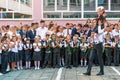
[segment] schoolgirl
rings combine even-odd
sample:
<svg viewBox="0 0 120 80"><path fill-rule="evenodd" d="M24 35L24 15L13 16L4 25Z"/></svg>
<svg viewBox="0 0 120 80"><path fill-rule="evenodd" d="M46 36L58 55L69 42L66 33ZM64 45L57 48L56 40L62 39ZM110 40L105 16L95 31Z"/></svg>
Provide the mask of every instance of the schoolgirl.
<svg viewBox="0 0 120 80"><path fill-rule="evenodd" d="M10 57L11 55L11 60L12 64L11 62L12 70L17 70L15 69L16 65L16 61L17 63L17 68L19 71L19 59L18 48L17 37L16 36L12 36L11 43L10 41L11 47L10 48L11 52Z"/></svg>
<svg viewBox="0 0 120 80"><path fill-rule="evenodd" d="M30 39L28 37L25 41L24 48L25 53L24 51L25 55L26 65L26 69L30 69L31 65L31 56L32 44L30 44Z"/></svg>
<svg viewBox="0 0 120 80"><path fill-rule="evenodd" d="M41 43L39 43L40 37L36 36L34 40L33 47L34 50L33 54L33 58L34 62L35 70L38 69L40 69L40 65L41 55L41 51L40 53L41 49Z"/></svg>
<svg viewBox="0 0 120 80"><path fill-rule="evenodd" d="M22 64L24 52L23 47L24 45L22 41L21 37L18 37L18 41L17 39L18 43L18 48L19 60L18 64L19 68L17 69L23 69L23 64Z"/></svg>

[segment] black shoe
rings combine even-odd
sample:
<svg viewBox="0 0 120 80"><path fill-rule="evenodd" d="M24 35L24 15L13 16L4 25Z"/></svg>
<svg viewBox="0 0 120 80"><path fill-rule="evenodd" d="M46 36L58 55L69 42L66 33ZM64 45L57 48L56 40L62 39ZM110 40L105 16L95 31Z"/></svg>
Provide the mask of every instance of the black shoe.
<svg viewBox="0 0 120 80"><path fill-rule="evenodd" d="M82 74L85 75L90 76L91 74L87 72Z"/></svg>
<svg viewBox="0 0 120 80"><path fill-rule="evenodd" d="M70 68L68 67L70 66L66 66L66 69Z"/></svg>
<svg viewBox="0 0 120 80"><path fill-rule="evenodd" d="M6 72L2 72L2 74L6 74L10 72L8 71L4 71Z"/></svg>
<svg viewBox="0 0 120 80"><path fill-rule="evenodd" d="M100 72L97 74L95 75L101 76L99 75L104 75L104 72Z"/></svg>
<svg viewBox="0 0 120 80"><path fill-rule="evenodd" d="M72 67L70 66L67 68L72 69Z"/></svg>

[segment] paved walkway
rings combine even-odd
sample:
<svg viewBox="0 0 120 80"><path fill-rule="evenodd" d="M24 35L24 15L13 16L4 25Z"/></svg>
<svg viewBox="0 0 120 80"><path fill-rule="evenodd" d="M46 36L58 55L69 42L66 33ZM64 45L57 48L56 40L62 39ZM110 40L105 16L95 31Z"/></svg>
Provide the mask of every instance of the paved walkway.
<svg viewBox="0 0 120 80"><path fill-rule="evenodd" d="M120 80L120 67L105 67L105 75L101 76L96 76L96 75L99 71L99 67L94 67L92 68L92 72L91 76L85 76L81 74L85 72L86 72L86 68L84 67L79 67L77 68L68 69L64 68L57 69L59 68L52 69L54 68L48 68L37 70L32 69L30 70L23 70L10 72L7 74L0 76L0 80Z"/></svg>

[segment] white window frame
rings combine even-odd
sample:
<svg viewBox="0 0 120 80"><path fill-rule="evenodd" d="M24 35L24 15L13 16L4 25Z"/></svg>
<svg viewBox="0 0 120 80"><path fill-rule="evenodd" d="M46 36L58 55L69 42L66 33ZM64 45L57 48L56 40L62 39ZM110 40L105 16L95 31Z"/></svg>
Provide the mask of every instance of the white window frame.
<svg viewBox="0 0 120 80"><path fill-rule="evenodd" d="M20 4L21 6L20 0L18 0L19 6L18 11L9 11L8 8L8 6L9 8L8 3L9 5L8 0L6 0L6 11L2 11L8 13L12 13L12 18L0 18L0 22L2 19L3 21L6 20L33 20L34 10L33 11L34 7L34 0L32 0L32 6L31 4L32 8L32 18L14 18L14 13L19 13L20 11ZM28 11L22 11L25 12L30 12Z"/></svg>
<svg viewBox="0 0 120 80"><path fill-rule="evenodd" d="M84 0L81 0L81 11L70 11L70 0L68 0L67 5L68 9L67 7L67 10L57 10L57 0L55 0L55 10L53 11L43 11L43 3L42 5L41 9L42 7L41 11L42 9L42 19L45 20L85 20L88 18L84 18L84 13L87 12L97 12L98 2L98 0L95 0L96 4L95 5L95 10L93 11L84 11ZM76 12L81 12L81 18L63 18L63 13L65 12L71 12L69 13ZM43 17L44 13L48 13L46 12L52 12L52 13L56 12L60 12L61 14L61 18L45 18ZM108 10L105 11L108 12L120 12L120 11L119 11L115 10L117 11L112 11L111 8L111 0L108 0ZM107 18L107 20L119 20L119 18ZM42 4L43 2L43 0L42 0ZM94 18L89 18L92 19Z"/></svg>

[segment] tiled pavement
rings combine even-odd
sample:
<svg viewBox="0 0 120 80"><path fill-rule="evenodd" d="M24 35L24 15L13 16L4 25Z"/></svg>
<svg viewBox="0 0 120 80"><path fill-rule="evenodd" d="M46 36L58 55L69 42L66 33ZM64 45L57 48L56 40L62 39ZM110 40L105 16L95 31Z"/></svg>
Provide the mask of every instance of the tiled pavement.
<svg viewBox="0 0 120 80"><path fill-rule="evenodd" d="M85 72L86 72L86 68L84 67L77 67L79 68L74 68L70 69L62 68L62 74L59 76L61 77L60 80L120 80L120 75L114 71L111 67L105 67L105 75L101 76L96 76L96 75L99 71L99 67L94 67L92 68L92 72L91 76L85 76L81 74ZM8 72L10 73L0 76L0 80L58 80L55 78L59 75L58 74L59 69L58 68L52 69L54 68L44 68L46 69L34 70L35 69L27 70L23 70ZM115 67L119 72L120 72L120 67Z"/></svg>

